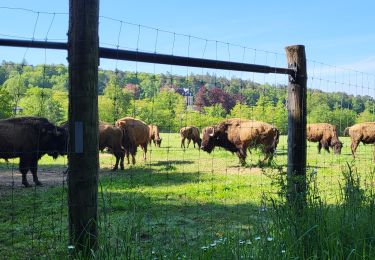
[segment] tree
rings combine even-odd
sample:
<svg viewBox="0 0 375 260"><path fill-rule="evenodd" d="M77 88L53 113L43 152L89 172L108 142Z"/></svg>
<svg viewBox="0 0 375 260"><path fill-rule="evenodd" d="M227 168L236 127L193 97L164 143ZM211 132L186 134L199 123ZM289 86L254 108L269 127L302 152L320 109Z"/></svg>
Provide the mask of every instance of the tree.
<svg viewBox="0 0 375 260"><path fill-rule="evenodd" d="M233 118L250 119L254 118L253 117L253 109L250 107L237 101L236 105L231 109L230 113L230 117Z"/></svg>
<svg viewBox="0 0 375 260"><path fill-rule="evenodd" d="M12 114L12 106L11 97L7 91L4 88L0 87L0 119L2 119L10 117Z"/></svg>
<svg viewBox="0 0 375 260"><path fill-rule="evenodd" d="M124 90L120 87L117 76L111 76L106 86L103 91L105 98L101 98L101 101L105 103L105 106L102 108L103 104L100 104L99 109L99 114L103 115L106 114L105 121L110 123L114 122L121 117L127 115L131 103L132 97L131 93ZM108 110L105 113L102 109ZM112 114L112 116L108 116L108 114ZM99 119L104 120L104 117ZM109 102L107 102L110 101L110 105Z"/></svg>
<svg viewBox="0 0 375 260"><path fill-rule="evenodd" d="M375 116L374 112L369 110L370 109L367 109L365 110L357 116L356 123L370 122L374 122L375 120Z"/></svg>
<svg viewBox="0 0 375 260"><path fill-rule="evenodd" d="M64 112L62 107L60 103L52 98L52 89L46 89L34 87L28 89L25 95L25 97L20 100L20 105L23 109L22 115L38 116L47 118L49 120L54 123L61 123L64 119Z"/></svg>
<svg viewBox="0 0 375 260"><path fill-rule="evenodd" d="M213 117L225 117L226 113L226 111L222 106L220 103L209 106L208 106L204 108L205 113Z"/></svg>
<svg viewBox="0 0 375 260"><path fill-rule="evenodd" d="M12 76L4 82L3 87L11 97L13 106L17 106L17 105L19 101L23 96L26 92L27 89L24 81L20 74L15 74Z"/></svg>

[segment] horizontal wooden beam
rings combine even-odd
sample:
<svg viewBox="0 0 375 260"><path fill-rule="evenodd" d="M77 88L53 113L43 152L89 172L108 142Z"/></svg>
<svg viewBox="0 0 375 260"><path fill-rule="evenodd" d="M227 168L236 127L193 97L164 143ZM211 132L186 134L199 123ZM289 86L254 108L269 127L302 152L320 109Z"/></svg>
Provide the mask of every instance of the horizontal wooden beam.
<svg viewBox="0 0 375 260"><path fill-rule="evenodd" d="M294 77L296 72L294 69L288 68L283 68L260 65L225 61L180 56L143 52L99 47L99 57L102 58L122 60L170 65L204 68L249 72L264 73L273 73L290 75ZM67 43L58 42L36 41L22 40L4 39L0 39L0 46L17 47L39 48L50 49L67 50L68 46Z"/></svg>

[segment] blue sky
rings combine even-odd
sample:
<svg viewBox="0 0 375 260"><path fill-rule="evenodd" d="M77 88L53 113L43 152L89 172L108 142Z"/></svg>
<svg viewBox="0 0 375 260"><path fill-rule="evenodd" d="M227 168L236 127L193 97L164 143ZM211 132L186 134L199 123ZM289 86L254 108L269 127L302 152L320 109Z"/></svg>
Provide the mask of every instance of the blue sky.
<svg viewBox="0 0 375 260"><path fill-rule="evenodd" d="M375 1L366 0L362 1L242 1L223 1L133 0L101 0L100 8L100 42L102 46L110 47L119 44L120 48L137 49L147 51L237 61L285 67L284 46L296 44L305 44L308 61L309 76L317 81L324 78L332 82L343 82L342 87L336 85L324 87L328 89L343 88L345 84L354 85L359 89L349 91L360 94L364 91L373 96L375 65L375 17L373 13L375 9ZM24 11L0 9L0 37L13 36L32 37L37 14ZM29 63L66 63L66 53L51 51L8 48L0 47L1 60L21 61L24 56ZM66 37L68 15L55 15L50 31L48 31L53 15L39 14L38 22L34 34L34 38L65 41ZM0 0L0 6L25 8L40 11L55 13L68 13L68 1L34 0ZM212 72L208 70L199 70L149 64L140 64L102 60L101 65L104 69L117 67L121 69L153 71L157 72L167 70L180 74L195 72ZM254 77L260 81L279 82L279 76L245 75L233 72L220 72L225 75L234 76ZM341 67L372 74L369 75L341 69ZM159 31L146 27L139 27L138 24L160 29ZM124 21L122 25L119 21L115 21L108 18ZM324 65L320 63L328 64L334 67Z"/></svg>

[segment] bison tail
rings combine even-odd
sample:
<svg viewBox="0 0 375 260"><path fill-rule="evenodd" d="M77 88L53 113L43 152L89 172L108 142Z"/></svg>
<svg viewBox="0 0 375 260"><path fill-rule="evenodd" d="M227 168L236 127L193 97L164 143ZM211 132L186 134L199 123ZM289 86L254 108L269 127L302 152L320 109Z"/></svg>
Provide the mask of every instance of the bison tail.
<svg viewBox="0 0 375 260"><path fill-rule="evenodd" d="M350 133L349 132L350 127L346 127L343 133L345 137L346 136Z"/></svg>
<svg viewBox="0 0 375 260"><path fill-rule="evenodd" d="M275 150L276 150L277 146L279 142L279 137L280 133L278 129L276 127L275 129L275 133L273 143L273 145L272 145Z"/></svg>

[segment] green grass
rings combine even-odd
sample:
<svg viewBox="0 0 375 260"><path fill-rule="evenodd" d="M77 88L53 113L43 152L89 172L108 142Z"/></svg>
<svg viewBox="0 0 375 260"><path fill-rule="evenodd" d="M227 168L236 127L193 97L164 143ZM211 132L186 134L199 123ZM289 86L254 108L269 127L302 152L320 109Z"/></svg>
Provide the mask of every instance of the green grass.
<svg viewBox="0 0 375 260"><path fill-rule="evenodd" d="M319 190L311 189L309 206L301 222L290 220L290 210L283 206L280 196L280 179L285 171L287 162L286 137L282 135L278 148L278 154L272 164L260 167L259 161L264 155L254 150L247 158L248 167L240 167L237 156L218 148L211 155L191 147L182 151L178 134L162 134L162 148L150 147L147 162L142 162L142 151L138 149L136 166L126 166L125 171L110 172L115 157L104 153L100 155L99 220L100 232L99 249L95 254L98 259L127 258L166 258L170 259L197 258L271 258L316 257L339 258L348 256L354 244L356 249L353 258L374 256L372 245L373 238L371 221L375 219L371 210L374 167L372 160L373 147L360 145L357 159L352 163L349 138L340 138L344 143L342 154L338 156L324 152L318 155L315 143L308 143L308 173L314 172L314 181L311 185ZM0 250L3 258L66 258L68 253L67 210L67 188L62 176L55 182L59 185L26 189L5 187L0 189ZM350 163L352 170L360 175L360 189L364 195L358 205L345 203L344 188L347 182L342 173L348 170L346 162ZM62 172L67 162L65 157L55 161L45 155L39 163L41 175L52 170ZM0 161L0 174L9 174L17 169L17 159L8 164ZM306 252L299 252L307 239L314 242L305 248ZM355 215L352 222L349 214L352 210ZM21 182L20 178L15 178L14 182Z"/></svg>

